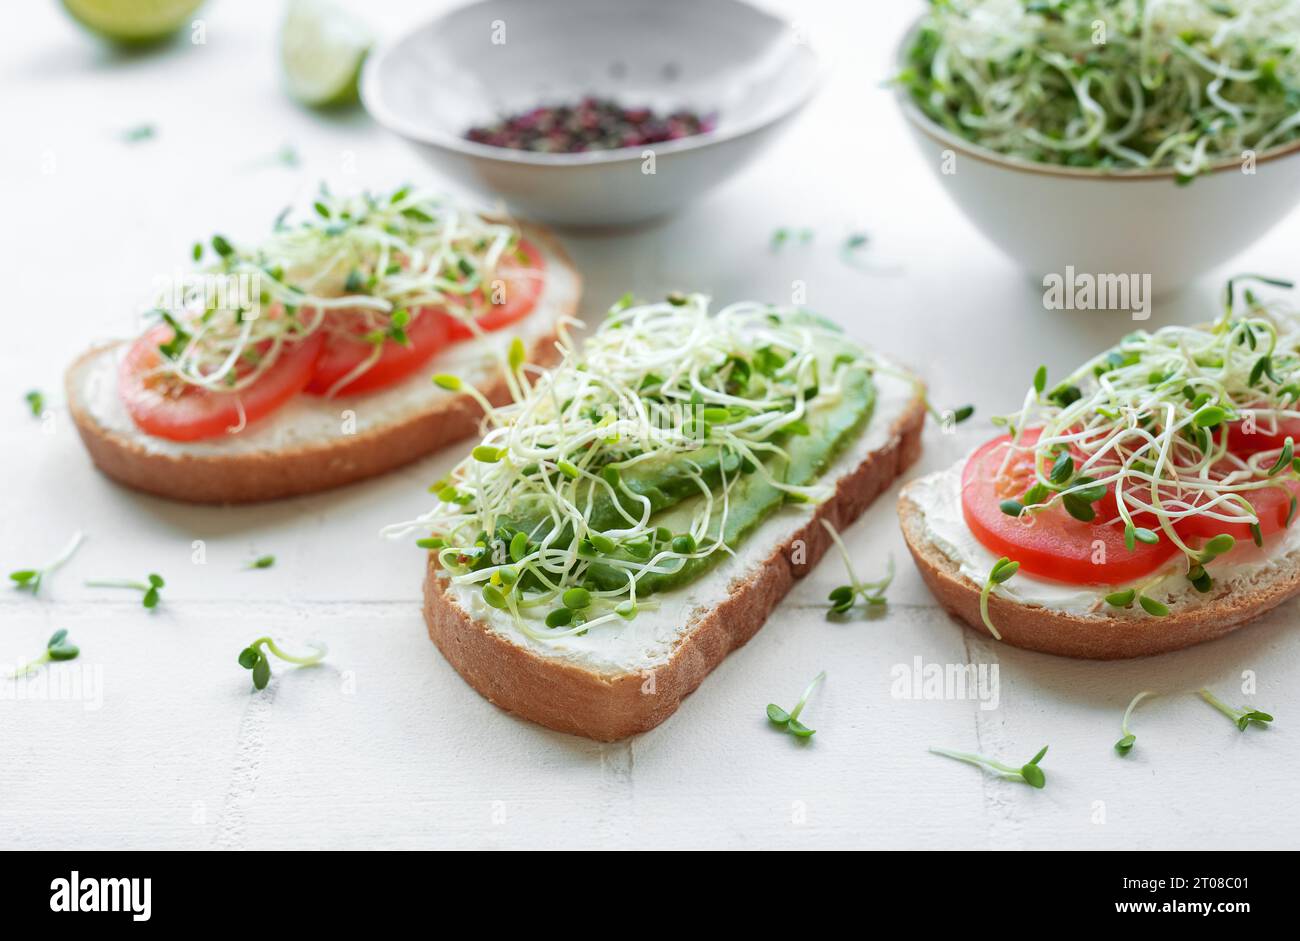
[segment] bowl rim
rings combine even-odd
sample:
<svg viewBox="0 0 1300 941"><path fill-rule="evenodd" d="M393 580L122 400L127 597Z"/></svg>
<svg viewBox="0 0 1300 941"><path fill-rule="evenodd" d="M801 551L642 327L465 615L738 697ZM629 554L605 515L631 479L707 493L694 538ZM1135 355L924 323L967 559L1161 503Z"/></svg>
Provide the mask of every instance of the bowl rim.
<svg viewBox="0 0 1300 941"><path fill-rule="evenodd" d="M800 111L824 85L830 68L828 61L803 28L802 46L814 68L805 86L782 107L767 110L748 120L726 128L650 145L574 153L550 154L499 147L479 143L398 117L387 105L378 76L383 63L414 35L429 30L451 15L494 0L474 0L442 11L407 28L385 41L367 57L362 70L360 93L364 107L374 120L386 129L412 141L436 147L476 159L517 166L524 165L558 169L562 168L640 162L645 148L652 148L657 157L706 147L745 137L776 124ZM795 25L791 20L746 0L707 0L743 8L788 30Z"/></svg>
<svg viewBox="0 0 1300 941"><path fill-rule="evenodd" d="M1093 169L1042 163L1006 155L963 138L938 124L917 105L909 91L891 80L896 100L904 116L917 130L939 143L983 163L1029 174L1095 182L1125 182L1176 179L1179 175L1174 168L1123 168ZM905 67L907 51L927 14L921 13L904 32L895 53L894 62L897 68ZM1278 145L1256 154L1256 165L1276 160L1300 152L1300 137L1288 143ZM1240 169L1240 157L1229 157L1212 163L1196 177Z"/></svg>

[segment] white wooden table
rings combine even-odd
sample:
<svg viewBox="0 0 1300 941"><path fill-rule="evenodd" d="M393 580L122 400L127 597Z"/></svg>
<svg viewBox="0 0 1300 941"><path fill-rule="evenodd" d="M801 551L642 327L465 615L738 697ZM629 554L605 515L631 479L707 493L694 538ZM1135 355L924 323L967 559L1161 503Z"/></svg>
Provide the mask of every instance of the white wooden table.
<svg viewBox="0 0 1300 941"><path fill-rule="evenodd" d="M462 682L427 639L419 611L422 553L378 538L378 529L426 507L425 486L453 462L450 453L347 490L253 508L194 508L129 493L94 472L61 405L61 370L89 342L127 334L156 274L185 264L190 243L218 231L255 237L287 203L303 205L323 178L336 190L438 181L401 145L360 115L325 119L297 109L278 90L275 3L213 0L203 12L207 43L118 58L72 25L53 2L21 4L0 34L0 199L5 316L0 358L0 569L43 563L79 528L88 535L80 554L36 598L0 592L0 663L38 654L52 630L66 627L84 654L47 672L82 670L89 694L29 700L0 699L0 844L5 847L266 848L291 847L1296 847L1300 647L1294 604L1224 640L1182 653L1129 663L1072 662L1001 647L955 625L928 597L903 547L890 494L845 536L868 573L893 554L900 569L883 619L828 623L823 599L842 574L831 558L798 587L755 640L727 660L665 725L637 739L607 746L542 730L495 709ZM806 283L809 304L925 373L939 405L977 404L977 417L951 437L930 426L920 472L947 465L989 433L988 416L1015 403L1040 361L1056 373L1132 328L1119 314L1044 312L1040 287L1027 281L956 213L912 148L882 79L912 4L797 4L837 61L835 77L790 135L725 189L665 225L632 234L565 239L589 285L583 312L595 314L628 289L650 297L674 288L710 290L717 299L788 299L795 281ZM924 664L990 663L1000 667L1000 701L990 710L971 700L905 700L891 694L893 669ZM1231 269L1296 275L1297 215L1247 254L1154 312L1152 324L1211 317L1219 280ZM235 657L248 641L268 631L293 647L320 638L331 650L322 668L284 669L257 695ZM1049 786L1039 792L926 753L937 744L1023 761L1046 743ZM1235 701L1243 670L1258 675L1257 704L1278 716L1273 730L1241 732L1189 693L1207 683ZM818 732L807 748L768 727L764 705L791 702L819 669L830 673L805 715ZM161 609L148 614L134 594L82 587L88 576L141 576L152 570L168 578ZM1138 748L1125 760L1111 752L1127 700L1143 687L1170 692L1137 711ZM429 5L374 2L356 5L381 33L398 28ZM811 228L814 240L772 253L768 238L777 227ZM26 414L22 394L44 388L54 404L45 423ZM841 243L858 230L872 236L857 268L841 258ZM122 132L146 122L156 138L129 145ZM274 569L243 570L260 553L276 554ZM295 168L274 159L288 144L302 157Z"/></svg>

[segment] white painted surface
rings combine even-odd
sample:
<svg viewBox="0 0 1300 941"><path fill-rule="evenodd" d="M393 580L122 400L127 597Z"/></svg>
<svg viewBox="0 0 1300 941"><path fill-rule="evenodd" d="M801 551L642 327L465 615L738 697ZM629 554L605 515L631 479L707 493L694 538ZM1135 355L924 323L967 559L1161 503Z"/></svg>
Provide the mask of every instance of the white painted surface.
<svg viewBox="0 0 1300 941"><path fill-rule="evenodd" d="M0 662L35 655L54 628L67 627L84 656L48 672L99 668L103 702L0 700L0 845L7 847L1176 847L1295 847L1300 841L1294 798L1300 657L1295 604L1212 645L1150 660L1111 664L1066 661L998 646L961 629L934 606L905 554L889 497L845 535L866 576L893 554L900 567L884 619L829 623L822 600L843 575L831 559L800 585L756 639L729 658L663 727L629 742L606 746L544 731L499 712L467 687L428 643L418 611L421 554L377 539L379 526L418 514L451 454L340 492L247 509L193 508L132 494L95 474L61 410L45 426L24 413L21 394L36 386L58 397L62 367L93 340L126 334L155 274L185 263L191 241L218 231L256 235L287 202L304 203L322 177L337 189L432 180L416 157L358 116L323 119L298 110L279 94L270 3L213 0L205 10L207 45L118 60L73 26L53 4L23 4L22 24L0 33L0 174L6 317L0 356L0 570L42 563L80 526L88 542L37 600L6 589L0 597ZM987 416L1016 402L1040 361L1056 374L1133 326L1119 314L1043 311L1039 293L949 205L915 152L880 81L909 4L797 6L838 55L838 73L790 135L728 187L682 216L646 232L565 240L587 279L589 316L629 289L649 296L675 287L712 290L718 299L788 299L795 281L806 283L809 304L924 372L938 404L976 403L979 415L952 438L930 427L919 473L948 465L988 432ZM996 710L968 701L909 701L891 697L891 668L920 656L927 663L996 662L1002 683ZM1293 214L1253 250L1154 312L1154 323L1205 318L1229 269L1294 274L1300 216ZM265 631L294 646L317 637L331 646L327 666L282 670L260 696L234 660L241 646ZM929 744L971 749L1019 762L1050 742L1041 793L926 753ZM1235 702L1243 669L1259 676L1254 703L1278 716L1275 729L1243 733L1187 692L1207 683ZM788 706L818 669L830 672L804 717L819 731L807 748L768 727L762 711L771 700ZM129 593L81 587L86 576L139 576L156 569L168 578L162 609L149 615ZM1141 704L1133 719L1139 745L1126 760L1111 751L1124 705L1143 687L1176 694ZM426 5L373 2L357 6L384 33L424 14ZM768 237L776 226L813 228L814 241L770 253ZM873 237L857 269L841 260L841 240L860 229ZM157 139L128 146L119 132L146 121L158 125ZM269 158L287 142L304 158L297 170L276 166ZM278 555L276 568L250 573L240 566L263 551ZM206 541L207 564L191 564L192 541Z"/></svg>

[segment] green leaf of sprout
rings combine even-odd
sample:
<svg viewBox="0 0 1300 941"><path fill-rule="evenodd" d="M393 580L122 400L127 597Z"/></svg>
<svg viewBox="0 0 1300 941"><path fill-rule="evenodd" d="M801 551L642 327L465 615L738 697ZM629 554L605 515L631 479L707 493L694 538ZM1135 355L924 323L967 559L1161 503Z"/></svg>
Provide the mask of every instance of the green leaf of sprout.
<svg viewBox="0 0 1300 941"><path fill-rule="evenodd" d="M586 589L578 586L566 590L560 598L567 609L580 610L590 606L592 599L590 592Z"/></svg>
<svg viewBox="0 0 1300 941"><path fill-rule="evenodd" d="M1020 567L1020 563L1016 561L1012 561L1004 558L994 568L991 575L992 580L997 584L1004 583L1014 576Z"/></svg>
<svg viewBox="0 0 1300 941"><path fill-rule="evenodd" d="M1019 773L1026 783L1035 788L1041 789L1045 787L1045 775L1041 768L1035 763L1023 765Z"/></svg>
<svg viewBox="0 0 1300 941"><path fill-rule="evenodd" d="M1072 476L1074 467L1073 459L1068 451L1061 451L1054 462L1049 474L1049 479L1055 484L1063 484Z"/></svg>
<svg viewBox="0 0 1300 941"><path fill-rule="evenodd" d="M1138 598L1139 605L1150 615L1158 617L1168 615L1170 610L1168 606L1160 602L1145 595L1139 595Z"/></svg>
<svg viewBox="0 0 1300 941"><path fill-rule="evenodd" d="M1071 493L1064 496L1061 501L1070 516L1082 522L1091 522L1096 516L1096 512L1090 503L1075 494Z"/></svg>
<svg viewBox="0 0 1300 941"><path fill-rule="evenodd" d="M1133 603L1136 593L1135 589L1130 589L1114 592L1105 596L1105 602L1110 605L1116 607L1128 607Z"/></svg>
<svg viewBox="0 0 1300 941"><path fill-rule="evenodd" d="M493 608L502 609L507 609L508 607L506 596L498 587L489 583L485 583L482 588L482 595L485 602Z"/></svg>
<svg viewBox="0 0 1300 941"><path fill-rule="evenodd" d="M1203 565L1207 564L1219 556L1231 551L1235 546L1236 540L1230 534L1219 534L1207 541L1201 549L1197 560Z"/></svg>
<svg viewBox="0 0 1300 941"><path fill-rule="evenodd" d="M1213 428L1222 423L1227 417L1228 413L1224 408L1217 406L1207 406L1203 407L1193 415L1192 421L1194 426L1200 428Z"/></svg>
<svg viewBox="0 0 1300 941"><path fill-rule="evenodd" d="M1275 476L1283 470L1291 465L1294 454L1294 446L1292 437L1288 436L1277 460L1267 473L1269 477Z"/></svg>
<svg viewBox="0 0 1300 941"><path fill-rule="evenodd" d="M766 709L766 713L770 721L779 725L784 725L788 723L790 719L789 713L775 704L769 704Z"/></svg>
<svg viewBox="0 0 1300 941"><path fill-rule="evenodd" d="M263 690L267 685L271 677L271 669L268 659L260 656L252 668L252 677L254 685L257 690Z"/></svg>

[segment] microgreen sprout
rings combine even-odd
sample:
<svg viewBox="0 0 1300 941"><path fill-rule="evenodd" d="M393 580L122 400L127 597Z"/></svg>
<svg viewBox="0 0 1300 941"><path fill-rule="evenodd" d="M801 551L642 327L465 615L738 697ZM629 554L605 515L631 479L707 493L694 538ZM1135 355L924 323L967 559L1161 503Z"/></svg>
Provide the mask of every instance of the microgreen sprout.
<svg viewBox="0 0 1300 941"><path fill-rule="evenodd" d="M1023 160L1102 170L1172 168L1183 183L1222 160L1237 160L1242 152L1261 153L1294 139L1300 131L1290 80L1300 67L1296 9L1286 2L1195 0L1159 4L1142 0L1071 0L1067 2L1003 2L999 0L953 0L930 5L907 51L907 65L896 79L922 111L943 128L992 150Z"/></svg>
<svg viewBox="0 0 1300 941"><path fill-rule="evenodd" d="M1030 761L1018 768L1013 767L992 759L976 754L935 747L929 749L932 753L970 763L996 772L1004 779L1021 781L1035 788L1043 788L1045 784L1045 774L1038 765L1048 750L1048 746L1044 746Z"/></svg>
<svg viewBox="0 0 1300 941"><path fill-rule="evenodd" d="M275 565L276 559L275 555L267 554L258 557L247 564L245 568L254 570L271 568Z"/></svg>
<svg viewBox="0 0 1300 941"><path fill-rule="evenodd" d="M864 232L854 232L847 236L841 246L841 257L847 263L852 264L856 253L866 248L870 242L870 236Z"/></svg>
<svg viewBox="0 0 1300 941"><path fill-rule="evenodd" d="M1168 615L1170 611L1169 606L1145 593L1146 589L1162 579L1157 579L1141 588L1131 588L1119 590L1106 594L1103 599L1107 605L1118 608L1131 608L1135 601L1148 615L1160 617Z"/></svg>
<svg viewBox="0 0 1300 941"><path fill-rule="evenodd" d="M1141 691L1133 698L1124 712L1121 724L1122 737L1114 745L1115 751L1121 755L1127 755L1132 749L1137 738L1129 729L1128 724L1131 716L1137 704L1145 698L1155 695L1153 691Z"/></svg>
<svg viewBox="0 0 1300 941"><path fill-rule="evenodd" d="M1036 514L1060 509L1073 518L1122 531L1125 549L1133 553L1148 545L1171 544L1181 555L1187 579L1200 594L1213 591L1215 562L1238 548L1238 540L1224 531L1204 541L1189 536L1183 521L1248 530L1257 546L1267 547L1254 497L1270 489L1282 489L1288 502L1300 476L1294 443L1281 432L1300 415L1300 320L1281 303L1240 289L1229 293L1222 315L1210 325L1165 327L1154 332L1134 331L1053 385L1043 367L1035 372L1019 412L994 419L1011 433L1002 469L1032 468L1030 480L1016 482L1023 492L998 497L1001 511L1031 523ZM1104 597L1111 607L1140 607L1148 616L1165 617L1171 609L1152 583L1133 589L1117 588ZM1259 448L1235 448L1236 435L1264 435Z"/></svg>
<svg viewBox="0 0 1300 941"><path fill-rule="evenodd" d="M33 417L39 418L45 413L45 395L39 390L30 390L25 394L24 398Z"/></svg>
<svg viewBox="0 0 1300 941"><path fill-rule="evenodd" d="M127 143L138 143L156 138L157 131L156 127L152 124L145 123L131 127L123 131L120 138Z"/></svg>
<svg viewBox="0 0 1300 941"><path fill-rule="evenodd" d="M66 629L59 629L48 639L46 652L39 657L20 667L9 675L11 679L26 675L32 672L40 666L55 661L64 661L74 659L79 655L79 648L75 645L68 642Z"/></svg>
<svg viewBox="0 0 1300 941"><path fill-rule="evenodd" d="M164 578L156 573L150 573L144 581L136 581L128 579L99 579L89 580L84 583L90 587L100 587L133 589L142 592L142 604L147 609L154 609L159 603L161 590L165 584Z"/></svg>
<svg viewBox="0 0 1300 941"><path fill-rule="evenodd" d="M756 514L775 513L785 502L821 503L831 492L821 477L821 455L842 450L857 434L876 370L888 368L831 324L809 312L742 302L712 314L703 295L675 294L661 302L622 305L579 345L562 335L560 364L545 372L515 369L511 403L494 407L465 379L440 373L433 381L446 390L479 397L486 414L483 437L449 475L431 488L437 504L416 520L386 529L391 536L416 535L467 602L490 606L532 639L550 641L621 624L654 603L650 596L701 574L733 554ZM867 595L883 595L883 584L863 586Z"/></svg>
<svg viewBox="0 0 1300 941"><path fill-rule="evenodd" d="M1226 704L1205 687L1197 691L1201 698L1233 721L1241 731L1245 731L1252 723L1262 726L1273 721L1272 715L1246 707L1235 708Z"/></svg>
<svg viewBox="0 0 1300 941"><path fill-rule="evenodd" d="M264 689L272 676L268 653L283 661L301 666L312 666L322 661L329 651L323 643L312 643L315 652L309 655L297 656L286 653L268 636L264 636L254 641L239 653L238 662L242 667L251 671L254 687L258 690Z"/></svg>
<svg viewBox="0 0 1300 941"><path fill-rule="evenodd" d="M796 240L803 245L811 242L814 236L813 230L808 228L793 229L782 227L773 231L770 241L770 246L773 251L778 251L787 243Z"/></svg>
<svg viewBox="0 0 1300 941"><path fill-rule="evenodd" d="M57 557L42 568L36 569L25 569L14 571L9 574L10 580L15 583L14 587L31 591L34 595L38 593L41 585L48 576L68 561L78 548L84 539L84 534L80 531L76 531L64 549Z"/></svg>
<svg viewBox="0 0 1300 941"><path fill-rule="evenodd" d="M828 520L822 519L822 524L842 559L849 578L849 584L837 587L830 592L828 599L831 603L831 613L843 615L850 611L859 597L870 607L881 608L886 604L884 593L891 583L895 573L892 556L888 559L886 575L875 582L863 582L859 580L852 566L850 555L839 533Z"/></svg>
<svg viewBox="0 0 1300 941"><path fill-rule="evenodd" d="M774 704L768 704L766 711L767 717L773 724L794 735L799 738L805 739L811 737L816 731L807 727L798 720L812 693L826 678L826 671L821 671L808 685L794 708L788 712Z"/></svg>
<svg viewBox="0 0 1300 941"><path fill-rule="evenodd" d="M1019 570L1019 562L1013 561L1006 557L1002 557L995 562L982 588L980 596L980 609L982 621L995 639L1000 641L1002 637L990 618L989 609L989 598L994 587L1007 581Z"/></svg>
<svg viewBox="0 0 1300 941"><path fill-rule="evenodd" d="M421 194L404 187L385 197L367 193L340 198L323 191L312 206L314 213L292 224L280 219L271 233L255 244L240 244L220 234L210 238L211 254L201 243L191 251L202 276L178 298L167 292L155 312L170 329L160 347L159 379L179 392L188 387L232 393L244 391L275 366L292 345L320 332L352 336L374 344L374 352L325 392L333 396L344 390L380 361L387 344L408 345L419 318L446 314L463 321L467 330L479 334L478 318L495 303L488 285L540 276L515 227L462 210L430 194ZM247 296L250 281L261 286L257 296Z"/></svg>
<svg viewBox="0 0 1300 941"><path fill-rule="evenodd" d="M932 418L943 426L960 424L973 416L975 409L973 405L966 405L943 411L938 410L926 396L923 400L925 408Z"/></svg>

